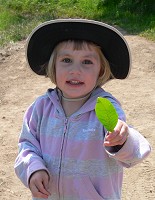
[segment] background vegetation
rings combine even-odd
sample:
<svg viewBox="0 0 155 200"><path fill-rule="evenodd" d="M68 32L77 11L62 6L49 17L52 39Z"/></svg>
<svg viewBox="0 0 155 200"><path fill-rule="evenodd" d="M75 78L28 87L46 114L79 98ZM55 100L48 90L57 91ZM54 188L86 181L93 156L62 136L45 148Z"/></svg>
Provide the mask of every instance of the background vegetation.
<svg viewBox="0 0 155 200"><path fill-rule="evenodd" d="M109 24L116 25L122 28L132 34L138 34L147 38L155 41L155 0L0 0L0 46L4 45L8 42L21 40L26 38L33 28L40 23L46 20L49 20L57 18L84 18L97 20L109 23Z"/></svg>

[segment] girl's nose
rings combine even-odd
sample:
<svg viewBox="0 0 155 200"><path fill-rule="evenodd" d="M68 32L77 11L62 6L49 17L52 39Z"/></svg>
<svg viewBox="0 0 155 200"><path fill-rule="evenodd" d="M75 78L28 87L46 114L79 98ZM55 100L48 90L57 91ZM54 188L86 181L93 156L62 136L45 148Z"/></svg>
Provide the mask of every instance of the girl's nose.
<svg viewBox="0 0 155 200"><path fill-rule="evenodd" d="M73 63L70 69L70 73L75 73L79 74L81 72L81 68L80 63Z"/></svg>

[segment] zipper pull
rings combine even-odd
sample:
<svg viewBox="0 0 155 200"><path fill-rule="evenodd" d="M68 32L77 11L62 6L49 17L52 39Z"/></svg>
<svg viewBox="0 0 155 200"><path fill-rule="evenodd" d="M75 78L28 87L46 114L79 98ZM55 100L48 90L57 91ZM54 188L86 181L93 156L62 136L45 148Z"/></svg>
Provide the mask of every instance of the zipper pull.
<svg viewBox="0 0 155 200"><path fill-rule="evenodd" d="M64 134L66 133L68 120L66 117L65 121Z"/></svg>

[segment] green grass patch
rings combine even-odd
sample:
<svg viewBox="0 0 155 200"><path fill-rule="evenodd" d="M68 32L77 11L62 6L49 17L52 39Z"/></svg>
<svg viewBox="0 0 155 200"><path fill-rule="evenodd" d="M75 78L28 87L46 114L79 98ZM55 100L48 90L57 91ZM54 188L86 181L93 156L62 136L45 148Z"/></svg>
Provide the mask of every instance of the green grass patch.
<svg viewBox="0 0 155 200"><path fill-rule="evenodd" d="M137 34L143 36L147 38L155 41L155 0L147 0L147 2L144 0L112 0L114 1L106 0L21 0L0 0L0 46L4 45L11 41L15 42L19 40L25 39L34 27L44 21L53 19L58 18L84 18L97 20L109 23L110 24L119 26L124 29L130 34Z"/></svg>
<svg viewBox="0 0 155 200"><path fill-rule="evenodd" d="M128 33L133 34L137 34L143 36L147 38L155 41L155 1L153 0L148 0L148 4L146 6L145 1L141 0L134 0L136 1L128 0L129 1L118 0L112 1L113 3L107 0L100 0L98 6L98 17L100 20L103 19L108 22L114 25L115 24L126 30Z"/></svg>

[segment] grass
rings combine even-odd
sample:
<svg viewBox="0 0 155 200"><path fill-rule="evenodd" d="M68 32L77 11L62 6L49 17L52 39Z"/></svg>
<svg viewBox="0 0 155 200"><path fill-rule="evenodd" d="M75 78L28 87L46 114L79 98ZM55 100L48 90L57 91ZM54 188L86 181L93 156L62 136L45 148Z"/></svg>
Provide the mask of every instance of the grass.
<svg viewBox="0 0 155 200"><path fill-rule="evenodd" d="M104 0L100 0L100 2L98 5L98 9L100 10L99 17L101 19L103 19L107 21L112 24L115 24L126 30L128 33L132 34L136 34L147 38L148 39L155 41L155 1L151 0L147 0L149 2L147 6L143 3L143 4L139 2L144 2L146 1L144 0L132 0L124 1L114 0L115 3L111 4L113 3L108 2L108 0L102 1ZM126 3L119 3L117 2L128 2Z"/></svg>
<svg viewBox="0 0 155 200"><path fill-rule="evenodd" d="M119 26L124 29L130 34L137 34L141 36L145 37L151 40L155 41L155 4L154 0L148 0L149 3L146 5L143 0L127 0L129 1L121 0L115 0L111 1L107 0L21 0L0 0L0 46L3 46L12 41L14 42L25 39L34 27L44 21L57 18L82 18L93 19L109 23L110 24Z"/></svg>

